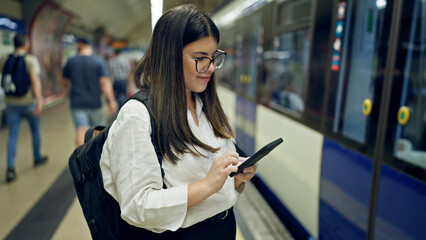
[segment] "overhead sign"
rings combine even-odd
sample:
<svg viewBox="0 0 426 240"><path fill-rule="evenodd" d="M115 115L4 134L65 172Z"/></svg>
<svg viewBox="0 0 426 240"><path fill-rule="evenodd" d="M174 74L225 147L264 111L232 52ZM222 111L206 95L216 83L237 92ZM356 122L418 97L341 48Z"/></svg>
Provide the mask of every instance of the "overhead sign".
<svg viewBox="0 0 426 240"><path fill-rule="evenodd" d="M25 32L25 29L23 21L18 21L20 20L13 19L0 15L0 29L12 31L17 32L21 32L21 33Z"/></svg>
<svg viewBox="0 0 426 240"><path fill-rule="evenodd" d="M117 49L122 49L126 47L127 45L127 41L120 41L114 40L116 41L112 41L111 46L112 48Z"/></svg>

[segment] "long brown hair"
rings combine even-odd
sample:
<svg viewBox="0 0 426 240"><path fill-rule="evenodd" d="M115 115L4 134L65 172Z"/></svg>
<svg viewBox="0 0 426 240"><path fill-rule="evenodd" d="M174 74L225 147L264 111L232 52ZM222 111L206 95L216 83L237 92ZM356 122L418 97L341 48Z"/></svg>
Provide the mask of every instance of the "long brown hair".
<svg viewBox="0 0 426 240"><path fill-rule="evenodd" d="M218 29L211 19L204 13L191 5L184 5L165 12L155 25L150 45L143 57L136 67L133 78L137 87L150 89L150 103L148 109L154 118L156 123L160 149L163 155L175 163L179 160L175 153L191 153L195 155L203 155L197 151L190 148L190 146L198 146L211 152L217 152L220 148L214 148L202 142L194 136L188 124L186 95L183 70L182 53L184 47L190 43L209 36L214 37L219 43L220 37ZM213 74L204 92L197 94L203 102L203 110L211 124L216 136L229 139L235 135L224 113L217 95L215 82Z"/></svg>

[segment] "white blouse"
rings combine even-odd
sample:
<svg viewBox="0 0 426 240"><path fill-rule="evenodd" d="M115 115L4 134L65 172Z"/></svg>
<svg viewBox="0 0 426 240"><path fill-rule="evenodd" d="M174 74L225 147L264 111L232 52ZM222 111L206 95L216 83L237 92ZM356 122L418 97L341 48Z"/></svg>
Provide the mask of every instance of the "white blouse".
<svg viewBox="0 0 426 240"><path fill-rule="evenodd" d="M110 128L108 137L104 145L100 163L101 170L106 191L112 195L120 204L122 218L130 224L160 233L169 230L174 231L180 228L186 228L230 208L236 203L238 194L234 187L234 178L228 177L222 189L199 204L187 210L188 196L188 184L201 180L206 176L214 159L220 156L228 150L236 151L231 139L217 138L202 109L202 101L196 97L196 107L199 120L199 126L196 125L189 110L187 112L189 125L194 135L203 142L215 148L220 147L218 153L212 153L198 147L196 149L208 157L196 157L189 153L176 155L181 159L175 165L164 157L162 165L165 172L164 180L168 189L162 189L163 184L160 167L150 136L151 131L150 116L145 105L135 100L128 101L120 110L116 120Z"/></svg>

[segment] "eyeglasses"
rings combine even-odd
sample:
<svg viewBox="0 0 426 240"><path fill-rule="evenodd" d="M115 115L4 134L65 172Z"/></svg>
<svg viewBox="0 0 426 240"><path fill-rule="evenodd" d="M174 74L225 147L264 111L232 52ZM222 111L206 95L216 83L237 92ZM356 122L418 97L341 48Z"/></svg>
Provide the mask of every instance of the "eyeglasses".
<svg viewBox="0 0 426 240"><path fill-rule="evenodd" d="M184 54L183 56L194 60L196 64L196 70L198 73L202 73L206 72L209 68L212 62L213 62L214 65L216 70L221 68L223 65L225 60L226 54L226 52L218 49L216 52L216 55L211 59L208 57L201 57L195 58Z"/></svg>

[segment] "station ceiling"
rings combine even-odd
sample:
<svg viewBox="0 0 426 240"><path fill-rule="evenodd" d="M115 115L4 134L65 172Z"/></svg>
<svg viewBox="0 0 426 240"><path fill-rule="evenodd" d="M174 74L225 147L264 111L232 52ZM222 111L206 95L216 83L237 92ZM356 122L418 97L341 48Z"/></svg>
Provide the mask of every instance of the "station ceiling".
<svg viewBox="0 0 426 240"><path fill-rule="evenodd" d="M70 29L79 29L88 32L93 32L102 29L115 38L127 40L130 46L138 47L139 46L146 46L149 41L151 34L151 15L150 0L61 0L54 0L55 3L74 16L71 21L70 25ZM212 12L230 0L163 0L163 12L176 6L189 3L197 6L207 12Z"/></svg>

